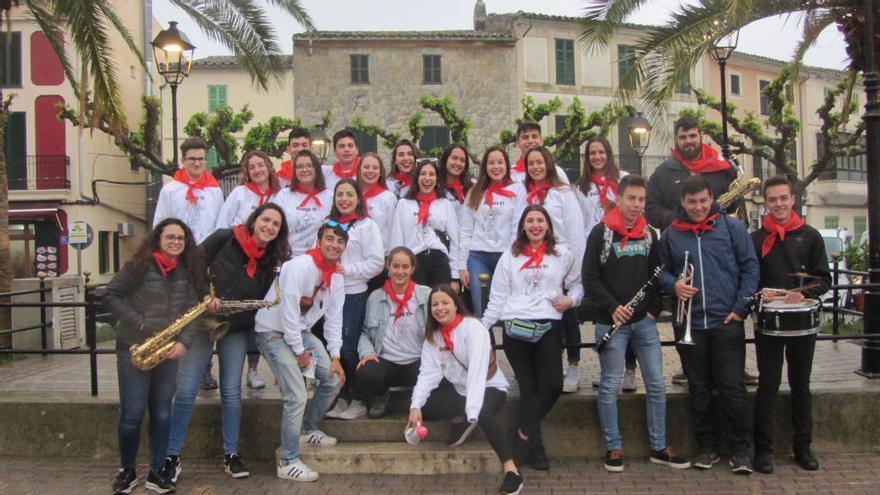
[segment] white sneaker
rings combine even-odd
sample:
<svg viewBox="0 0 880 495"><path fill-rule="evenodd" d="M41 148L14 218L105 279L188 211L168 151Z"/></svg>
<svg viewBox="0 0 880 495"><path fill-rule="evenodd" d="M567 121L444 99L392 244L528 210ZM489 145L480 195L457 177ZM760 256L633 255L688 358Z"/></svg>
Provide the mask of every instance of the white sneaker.
<svg viewBox="0 0 880 495"><path fill-rule="evenodd" d="M341 414L347 409L349 405L349 401L345 399L338 399L334 407L330 410L326 412L324 417L334 419L339 419Z"/></svg>
<svg viewBox="0 0 880 495"><path fill-rule="evenodd" d="M331 447L337 445L337 439L327 435L320 430L315 429L309 432L305 432L300 435L300 445L307 445L319 447Z"/></svg>
<svg viewBox="0 0 880 495"><path fill-rule="evenodd" d="M265 388L266 384L260 376L256 369L249 369L247 373L247 384L249 388L257 389L261 389Z"/></svg>
<svg viewBox="0 0 880 495"><path fill-rule="evenodd" d="M319 476L317 472L312 470L299 459L286 462L282 461L278 464L276 472L278 478L296 481L311 482L318 480Z"/></svg>
<svg viewBox="0 0 880 495"><path fill-rule="evenodd" d="M569 365L569 366L564 379L562 391L565 393L570 393L577 392L579 387L579 371L577 365Z"/></svg>
<svg viewBox="0 0 880 495"><path fill-rule="evenodd" d="M624 375L621 389L625 392L634 392L637 390L635 369L626 369Z"/></svg>
<svg viewBox="0 0 880 495"><path fill-rule="evenodd" d="M368 411L366 406L364 402L357 400L352 400L349 405L338 417L337 415L337 419L347 420L351 420L366 416Z"/></svg>

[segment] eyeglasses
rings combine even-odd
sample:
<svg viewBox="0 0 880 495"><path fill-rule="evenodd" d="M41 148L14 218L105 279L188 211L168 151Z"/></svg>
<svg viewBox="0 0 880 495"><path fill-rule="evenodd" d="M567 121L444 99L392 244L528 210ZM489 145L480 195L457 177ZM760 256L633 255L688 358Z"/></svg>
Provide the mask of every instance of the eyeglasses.
<svg viewBox="0 0 880 495"><path fill-rule="evenodd" d="M334 220L328 220L326 224L332 228L336 228L336 227L340 228L343 232L347 232L349 229L349 224L346 224L340 223Z"/></svg>
<svg viewBox="0 0 880 495"><path fill-rule="evenodd" d="M424 163L430 163L437 166L438 160L439 159L431 157L427 157L425 158L421 158L415 161L416 166L418 166Z"/></svg>
<svg viewBox="0 0 880 495"><path fill-rule="evenodd" d="M314 168L312 164L298 164L293 167L297 170L313 169Z"/></svg>
<svg viewBox="0 0 880 495"><path fill-rule="evenodd" d="M164 234L161 238L167 242L172 243L184 243L186 239L185 236L165 235Z"/></svg>
<svg viewBox="0 0 880 495"><path fill-rule="evenodd" d="M189 162L196 163L206 162L206 158L204 157L187 157L183 159Z"/></svg>

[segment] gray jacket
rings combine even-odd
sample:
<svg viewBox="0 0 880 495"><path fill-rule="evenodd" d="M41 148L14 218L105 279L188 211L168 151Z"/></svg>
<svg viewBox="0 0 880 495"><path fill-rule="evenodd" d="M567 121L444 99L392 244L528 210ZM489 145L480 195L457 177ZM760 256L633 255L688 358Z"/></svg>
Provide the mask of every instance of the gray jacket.
<svg viewBox="0 0 880 495"><path fill-rule="evenodd" d="M363 359L365 356L372 355L379 356L381 352L385 335L390 323L390 316L397 304L390 300L384 290L380 288L372 292L368 298L366 308L366 312L363 327L358 346L359 359ZM431 290L428 286L417 285L413 295L417 303L416 319L420 328L425 328L428 309L428 303Z"/></svg>

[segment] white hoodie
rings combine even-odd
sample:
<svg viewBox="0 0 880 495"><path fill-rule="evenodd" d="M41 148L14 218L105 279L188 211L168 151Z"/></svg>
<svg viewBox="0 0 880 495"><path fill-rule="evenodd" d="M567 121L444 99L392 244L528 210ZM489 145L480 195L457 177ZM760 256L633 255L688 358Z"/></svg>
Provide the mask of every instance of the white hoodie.
<svg viewBox="0 0 880 495"><path fill-rule="evenodd" d="M317 197L321 205L316 204L314 200L309 200L307 204L301 205L308 195L287 188L280 191L275 197L275 201L284 211L288 226L288 240L294 257L302 254L313 246L317 239L317 232L320 226L329 213L332 206L332 190L326 189L318 193Z"/></svg>

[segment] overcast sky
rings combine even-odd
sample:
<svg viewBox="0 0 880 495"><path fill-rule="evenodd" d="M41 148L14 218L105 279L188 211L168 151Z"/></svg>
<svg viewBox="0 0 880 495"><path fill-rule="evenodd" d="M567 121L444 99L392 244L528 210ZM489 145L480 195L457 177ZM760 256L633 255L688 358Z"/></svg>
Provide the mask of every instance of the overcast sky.
<svg viewBox="0 0 880 495"><path fill-rule="evenodd" d="M366 0L301 0L319 30L431 30L472 29L473 10L476 0ZM789 61L800 36L800 17L770 19L752 24L740 33L739 51ZM589 0L485 0L488 13L507 13L521 11L570 16L581 16ZM153 14L165 28L170 20L180 21L180 27L197 47L196 59L211 55L229 54L222 47L202 36L198 28L188 17L165 0L153 0ZM814 48L806 54L806 64L838 69L846 68L846 60L843 38L833 26L825 30ZM669 12L681 2L677 0L653 0L629 21L644 24L659 24L669 17ZM273 9L279 43L287 54L291 52L290 35L303 31L290 16L277 9Z"/></svg>

